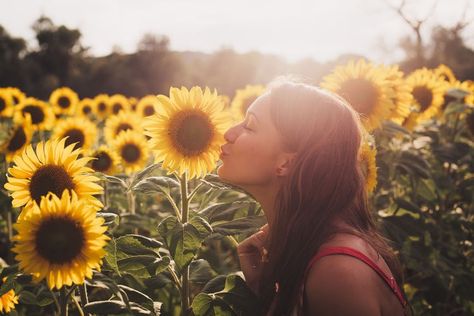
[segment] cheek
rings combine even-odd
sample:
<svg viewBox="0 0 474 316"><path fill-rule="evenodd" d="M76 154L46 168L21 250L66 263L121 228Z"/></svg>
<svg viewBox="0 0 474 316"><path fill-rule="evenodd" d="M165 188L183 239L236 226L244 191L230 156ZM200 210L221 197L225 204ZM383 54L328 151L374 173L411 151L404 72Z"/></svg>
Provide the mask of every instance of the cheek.
<svg viewBox="0 0 474 316"><path fill-rule="evenodd" d="M258 139L243 139L240 143L236 142L233 146L231 155L226 156L222 161L224 163L218 168L218 173L220 177L235 184L239 184L243 185L248 184L252 184L256 185L266 183L272 179L274 175L274 162L275 156L271 150L271 146Z"/></svg>

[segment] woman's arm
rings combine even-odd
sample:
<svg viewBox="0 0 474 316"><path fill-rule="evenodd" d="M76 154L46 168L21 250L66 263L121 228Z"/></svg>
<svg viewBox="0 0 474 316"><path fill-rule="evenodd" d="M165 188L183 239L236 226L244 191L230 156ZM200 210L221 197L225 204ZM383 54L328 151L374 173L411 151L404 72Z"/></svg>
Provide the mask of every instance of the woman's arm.
<svg viewBox="0 0 474 316"><path fill-rule="evenodd" d="M305 285L305 291L306 307L309 315L357 315L372 316L381 315L381 307L378 300L373 271L368 266L356 259L347 256L339 255L333 255L322 258L313 265L308 274Z"/></svg>

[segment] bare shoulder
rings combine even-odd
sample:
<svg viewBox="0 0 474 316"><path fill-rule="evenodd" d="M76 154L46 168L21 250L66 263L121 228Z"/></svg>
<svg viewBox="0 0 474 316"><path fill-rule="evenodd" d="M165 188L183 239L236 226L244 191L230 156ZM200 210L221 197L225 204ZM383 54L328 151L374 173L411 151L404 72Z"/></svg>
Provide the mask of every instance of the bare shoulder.
<svg viewBox="0 0 474 316"><path fill-rule="evenodd" d="M374 278L374 274L370 267L356 259L349 256L341 255L331 255L322 258L315 263L309 271L305 283L305 293L306 305L310 315L316 314L321 315L381 315L381 308L377 294L376 280Z"/></svg>

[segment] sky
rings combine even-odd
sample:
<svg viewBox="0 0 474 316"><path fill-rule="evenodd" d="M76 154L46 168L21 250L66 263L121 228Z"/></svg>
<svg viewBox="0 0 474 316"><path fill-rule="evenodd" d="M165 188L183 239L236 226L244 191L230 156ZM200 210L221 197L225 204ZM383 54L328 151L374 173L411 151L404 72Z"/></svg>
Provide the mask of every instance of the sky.
<svg viewBox="0 0 474 316"><path fill-rule="evenodd" d="M389 6L399 4L401 0L237 0L233 1L223 0L1 0L0 23L11 35L27 39L30 43L34 43L34 34L30 26L41 14L51 18L55 24L81 29L83 46L89 47L92 54L98 56L109 54L113 49L128 53L136 50L137 44L145 33L169 36L171 49L181 51L191 50L211 53L224 47L233 49L241 53L257 51L279 55L292 62L308 57L322 62L337 58L340 54L351 53L364 55L377 62L393 62L404 57L403 52L397 46L400 38L413 32ZM439 0L425 30L425 37L433 25L453 26L466 10L466 19L474 20L474 0ZM432 9L434 0L407 0L406 13L410 18L417 19L425 17ZM462 33L469 46L474 47L474 22Z"/></svg>

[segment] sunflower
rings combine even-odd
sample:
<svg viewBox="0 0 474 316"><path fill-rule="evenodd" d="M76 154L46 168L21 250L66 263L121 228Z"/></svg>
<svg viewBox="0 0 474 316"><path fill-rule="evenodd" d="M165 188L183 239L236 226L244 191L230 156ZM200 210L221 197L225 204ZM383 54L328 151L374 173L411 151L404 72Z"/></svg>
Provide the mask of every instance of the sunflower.
<svg viewBox="0 0 474 316"><path fill-rule="evenodd" d="M411 105L413 102L413 97L410 92L410 88L404 78L404 73L400 70L398 65L390 66L385 66L381 65L383 66L379 66L386 74L386 78L390 83L394 92L392 100L394 104L394 106L389 118L390 119L395 122L400 123L410 114L411 110Z"/></svg>
<svg viewBox="0 0 474 316"><path fill-rule="evenodd" d="M15 123L9 134L9 136L0 146L0 152L4 153L7 161L8 162L12 161L13 157L17 154L21 152L31 141L33 131L31 127L31 118L32 117L28 116L19 122Z"/></svg>
<svg viewBox="0 0 474 316"><path fill-rule="evenodd" d="M24 206L28 208L36 203L39 204L42 196L50 192L60 196L64 190L70 190L75 192L81 199L85 199L92 205L99 209L103 206L93 195L102 194L103 188L96 183L100 179L91 175L92 169L85 166L92 158L84 157L80 159L81 149L74 150L74 145L65 146L66 138L59 140L49 140L45 142L39 142L34 151L32 146L28 145L24 151L13 158L14 166L8 169L9 176L7 182L4 187L11 192L13 207L19 207Z"/></svg>
<svg viewBox="0 0 474 316"><path fill-rule="evenodd" d="M338 94L348 101L351 106L361 115L362 123L368 132L380 127L382 121L390 117L394 110L395 106L393 101L396 97L395 92L386 72L383 68L375 66L363 60L355 61L351 60L346 66L337 66L333 73L323 78L322 87Z"/></svg>
<svg viewBox="0 0 474 316"><path fill-rule="evenodd" d="M376 152L377 154L376 147L371 147L369 143L365 142L361 146L359 154L359 160L362 172L364 176L366 185L366 189L368 193L372 193L376 186L377 182Z"/></svg>
<svg viewBox="0 0 474 316"><path fill-rule="evenodd" d="M420 114L417 112L411 112L402 122L401 124L405 129L412 132L419 122L419 120L418 119Z"/></svg>
<svg viewBox="0 0 474 316"><path fill-rule="evenodd" d="M265 89L264 85L248 85L243 89L237 89L234 97L231 103L231 108L235 121L239 121L243 120L246 114L248 108L258 97L264 93ZM223 101L221 97L221 101Z"/></svg>
<svg viewBox="0 0 474 316"><path fill-rule="evenodd" d="M438 77L445 81L450 83L454 83L457 80L452 70L447 66L443 64L441 64L436 68L434 70L434 74Z"/></svg>
<svg viewBox="0 0 474 316"><path fill-rule="evenodd" d="M147 118L144 124L145 134L151 137L149 143L155 153L156 162L163 162L163 167L171 173L175 171L181 176L186 170L190 178L203 176L214 169L219 158L220 146L225 142L223 135L230 123L230 118L223 108L216 91L212 93L207 87L204 91L199 87L194 87L188 91L184 86L180 89L171 87L170 92L170 98L163 95L158 96L160 103L156 114Z"/></svg>
<svg viewBox="0 0 474 316"><path fill-rule="evenodd" d="M89 162L89 166L95 171L111 175L118 173L118 167L120 163L120 157L113 151L106 146L102 144L99 148L91 152L91 153L88 155L94 159Z"/></svg>
<svg viewBox="0 0 474 316"><path fill-rule="evenodd" d="M90 117L94 110L96 106L94 100L90 98L83 98L85 99L80 100L76 108L76 115Z"/></svg>
<svg viewBox="0 0 474 316"><path fill-rule="evenodd" d="M8 117L12 116L13 110L13 99L7 88L0 88L0 117Z"/></svg>
<svg viewBox="0 0 474 316"><path fill-rule="evenodd" d="M129 174L140 170L145 167L148 161L149 155L149 151L146 139L142 133L136 131L130 130L122 132L116 137L116 139L112 145L115 151L121 159L122 165L125 171L125 172Z"/></svg>
<svg viewBox="0 0 474 316"><path fill-rule="evenodd" d="M431 71L425 68L423 68L415 71L407 77L407 83L409 84L411 93L413 95L415 108L418 113L417 118L419 122L424 121L429 119L436 115L444 101L445 84Z"/></svg>
<svg viewBox="0 0 474 316"><path fill-rule="evenodd" d="M19 89L15 87L9 87L7 88L6 88L10 94L12 98L14 106L19 104L19 103L23 102L24 99L26 99L26 95Z"/></svg>
<svg viewBox="0 0 474 316"><path fill-rule="evenodd" d="M10 289L10 290L1 295L0 296L0 313L8 313L15 308L15 304L18 304L18 297L13 289ZM1 287L2 282L6 282L6 278L5 276L0 284Z"/></svg>
<svg viewBox="0 0 474 316"><path fill-rule="evenodd" d="M94 208L88 201L79 199L74 192L70 193L65 189L60 198L51 193L41 199L40 206L34 205L28 215L18 220L15 226L18 233L14 238L16 243L12 250L17 254L15 258L19 263L20 269L32 275L36 283L46 278L49 289L55 288L59 289L65 285L82 284L86 278L92 278L93 269L100 271L103 257L106 253L104 247L110 238L104 234L108 228L104 225L104 217L98 217Z"/></svg>
<svg viewBox="0 0 474 316"><path fill-rule="evenodd" d="M28 97L21 102L17 107L14 114L14 119L19 122L27 116L31 116L31 120L33 129L38 130L47 130L51 129L53 125L55 120L55 116L50 106L46 103L42 101L32 97Z"/></svg>
<svg viewBox="0 0 474 316"><path fill-rule="evenodd" d="M54 139L61 139L67 137L65 143L65 147L71 144L75 144L74 149L82 148L82 149L86 150L90 148L95 144L97 136L97 130L96 125L87 119L82 118L78 117L69 117L71 118L61 119L54 129L51 138Z"/></svg>
<svg viewBox="0 0 474 316"><path fill-rule="evenodd" d="M110 99L108 95L106 94L98 94L94 99L95 106L94 113L99 119L103 119L107 117L109 115L110 111Z"/></svg>
<svg viewBox="0 0 474 316"><path fill-rule="evenodd" d="M78 94L71 89L67 87L63 87L55 90L51 93L49 100L50 104L53 106L55 114L59 115L60 114L70 115L75 113L75 109L79 101Z"/></svg>
<svg viewBox="0 0 474 316"><path fill-rule="evenodd" d="M159 101L155 95L148 95L142 98L141 98L136 107L136 112L143 117L145 117L153 115L156 111L156 107L160 106L159 105Z"/></svg>
<svg viewBox="0 0 474 316"><path fill-rule="evenodd" d="M126 111L128 112L122 111L121 112L108 118L105 123L104 133L107 143L113 143L117 136L122 132L128 130L132 130L142 132L142 128L141 126L142 122L140 118L137 113Z"/></svg>
<svg viewBox="0 0 474 316"><path fill-rule="evenodd" d="M138 99L134 97L130 97L128 100L130 105L130 110L132 111L136 111L137 103L138 105Z"/></svg>
<svg viewBox="0 0 474 316"><path fill-rule="evenodd" d="M123 95L119 94L113 94L109 99L109 105L111 112L115 115L122 111L126 111L130 110L130 104L128 98Z"/></svg>

